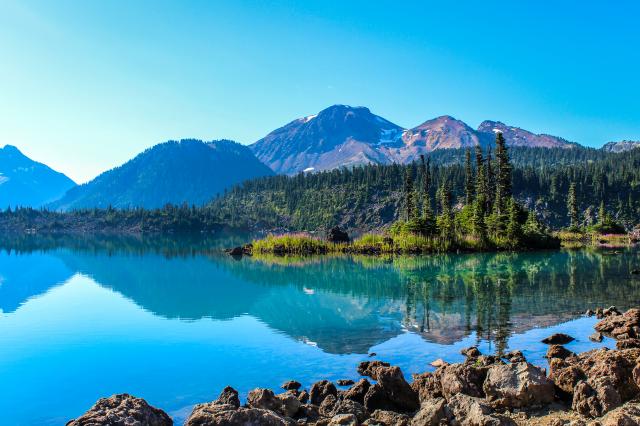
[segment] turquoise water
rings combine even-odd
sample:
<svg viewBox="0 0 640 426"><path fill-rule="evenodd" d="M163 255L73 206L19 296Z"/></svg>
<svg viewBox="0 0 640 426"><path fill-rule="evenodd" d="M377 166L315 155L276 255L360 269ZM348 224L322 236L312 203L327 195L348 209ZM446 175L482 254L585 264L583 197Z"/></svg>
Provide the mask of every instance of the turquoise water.
<svg viewBox="0 0 640 426"><path fill-rule="evenodd" d="M293 378L307 385L319 379L358 378L354 367L369 354L398 365L408 374L428 370L433 359L461 360L460 349L477 343L487 354L519 347L536 364L545 365L542 338L555 331L567 332L578 339L567 346L576 352L597 346L587 340L596 319L580 316L589 307L616 305L622 309L640 304L640 280L629 273L640 264L639 252L562 251L519 254L446 255L381 259L340 257L297 259L235 259L221 254L215 247L230 245L228 241L147 241L135 239L57 240L22 239L0 245L0 425L62 424L86 411L99 397L128 391L167 411L180 425L195 403L213 400L224 386L232 385L244 395L255 386L276 388L283 382Z"/></svg>

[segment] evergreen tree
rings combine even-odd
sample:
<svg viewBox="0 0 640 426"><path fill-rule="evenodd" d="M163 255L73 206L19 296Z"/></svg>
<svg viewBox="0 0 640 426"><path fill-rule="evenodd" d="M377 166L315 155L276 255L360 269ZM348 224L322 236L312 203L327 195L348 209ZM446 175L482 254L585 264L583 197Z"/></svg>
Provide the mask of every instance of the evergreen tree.
<svg viewBox="0 0 640 426"><path fill-rule="evenodd" d="M576 196L576 186L574 182L571 182L568 193L567 198L567 205L568 215L570 219L570 228L577 228L579 224L578 213L577 201Z"/></svg>
<svg viewBox="0 0 640 426"><path fill-rule="evenodd" d="M599 208L598 219L599 226L600 225L604 225L606 221L606 216L607 216L605 208L604 200L602 200Z"/></svg>
<svg viewBox="0 0 640 426"><path fill-rule="evenodd" d="M439 230L442 236L446 238L451 238L453 231L453 220L451 208L451 192L446 182L442 184L439 190L440 214L437 221Z"/></svg>
<svg viewBox="0 0 640 426"><path fill-rule="evenodd" d="M519 221L519 208L515 200L511 196L506 203L506 207L508 212L508 220L506 230L506 236L508 240L508 245L512 248L518 247L521 243L522 234L521 231L521 227Z"/></svg>
<svg viewBox="0 0 640 426"><path fill-rule="evenodd" d="M491 209L493 204L495 192L495 182L494 167L492 157L492 151L490 146L487 151L487 157L485 163L486 195L486 205L485 209L488 213Z"/></svg>
<svg viewBox="0 0 640 426"><path fill-rule="evenodd" d="M411 167L408 167L405 172L404 194L405 196L405 206L406 222L414 218L415 210L414 190L413 183L413 171Z"/></svg>
<svg viewBox="0 0 640 426"><path fill-rule="evenodd" d="M495 189L494 210L499 215L505 213L505 208L512 194L512 167L510 163L509 156L507 151L506 142L501 132L496 133L496 166Z"/></svg>
<svg viewBox="0 0 640 426"><path fill-rule="evenodd" d="M465 152L465 205L471 205L473 201L474 188L472 167L471 164L471 151L467 148Z"/></svg>

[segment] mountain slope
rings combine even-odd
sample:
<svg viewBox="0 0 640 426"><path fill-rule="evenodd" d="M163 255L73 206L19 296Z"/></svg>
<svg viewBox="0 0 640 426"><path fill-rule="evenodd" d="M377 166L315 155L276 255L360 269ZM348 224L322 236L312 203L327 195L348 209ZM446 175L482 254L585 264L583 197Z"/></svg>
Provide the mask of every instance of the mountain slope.
<svg viewBox="0 0 640 426"><path fill-rule="evenodd" d="M271 170L256 159L248 148L234 142L223 140L206 143L198 140L183 140L163 143L150 148L123 165L108 171L86 184L73 188L60 200L50 206L59 210L97 207L104 208L110 206L122 208L135 207L156 208L168 203L177 204L186 203L199 205L207 202L215 196L231 186L244 180L273 174Z"/></svg>
<svg viewBox="0 0 640 426"><path fill-rule="evenodd" d="M575 147L576 144L559 137L543 134L536 134L520 128L510 126L498 121L490 121L488 120L481 123L478 129L478 133L482 134L485 139L492 140L495 136L496 131L502 133L508 146L532 147L551 148L568 148Z"/></svg>
<svg viewBox="0 0 640 426"><path fill-rule="evenodd" d="M636 148L640 148L640 141L634 141L622 140L624 141L613 142L609 142L602 146L602 150L604 151L617 153L629 151Z"/></svg>
<svg viewBox="0 0 640 426"><path fill-rule="evenodd" d="M5 208L9 206L24 206L39 207L60 198L69 189L75 186L74 182L63 174L55 171L43 164L32 160L24 155L15 146L7 145L0 150L0 207Z"/></svg>
<svg viewBox="0 0 640 426"><path fill-rule="evenodd" d="M298 119L272 132L252 145L251 148L258 158L278 174L294 174L305 171L318 171L373 163L380 164L399 163L404 164L418 159L420 155L443 149L456 149L491 145L495 139L495 132L502 131L508 146L554 148L569 148L577 145L558 137L542 134L537 134L496 121L484 121L476 131L465 123L450 116L442 116L429 120L411 129L404 129L370 112L369 108L334 105L314 115Z"/></svg>
<svg viewBox="0 0 640 426"><path fill-rule="evenodd" d="M401 138L402 128L372 113L366 108L341 105L334 105L314 115L298 119L272 132L251 146L257 158L280 174L293 174L303 171L315 171L332 169L337 167L358 165L372 163L385 163L389 161L388 155L380 151L387 147L402 146Z"/></svg>

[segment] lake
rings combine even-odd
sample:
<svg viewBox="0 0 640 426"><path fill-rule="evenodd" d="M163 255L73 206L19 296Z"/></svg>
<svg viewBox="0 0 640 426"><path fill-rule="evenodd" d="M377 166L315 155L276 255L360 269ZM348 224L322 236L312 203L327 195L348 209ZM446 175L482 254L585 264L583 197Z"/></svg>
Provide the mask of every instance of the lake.
<svg viewBox="0 0 640 426"><path fill-rule="evenodd" d="M371 357L399 365L407 375L428 370L432 360L461 361L460 349L477 344L485 354L521 348L530 361L544 366L546 346L539 341L553 332L565 332L578 339L566 347L577 352L601 345L615 346L609 338L599 345L587 340L596 319L581 315L588 308L615 305L622 309L640 305L640 278L629 273L640 265L640 253L634 248L619 252L590 250L519 253L441 255L410 257L231 258L218 249L238 243L243 237L220 239L62 238L24 237L0 241L0 423L10 425L62 424L86 411L98 398L127 391L168 412L181 425L195 403L214 400L225 385L236 387L244 397L254 387L278 388L285 380L295 379L307 386L320 379L358 379L356 364Z"/></svg>

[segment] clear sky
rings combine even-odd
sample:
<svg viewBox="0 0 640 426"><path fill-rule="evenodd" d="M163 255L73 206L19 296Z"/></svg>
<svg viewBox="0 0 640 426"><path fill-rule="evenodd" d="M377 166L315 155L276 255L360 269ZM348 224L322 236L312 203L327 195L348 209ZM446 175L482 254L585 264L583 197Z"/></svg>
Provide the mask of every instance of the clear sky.
<svg viewBox="0 0 640 426"><path fill-rule="evenodd" d="M495 119L533 131L553 134L594 147L611 140L640 138L640 1L462 1L452 2L406 1L139 1L48 1L0 0L0 146L13 143L29 156L83 182L161 141L190 137L205 139L229 138L247 145L297 117L309 115L335 103L361 105L402 126L412 127L438 115L449 114L475 127L484 119Z"/></svg>

